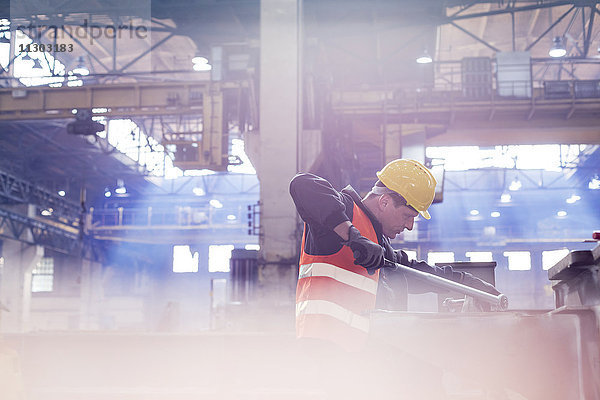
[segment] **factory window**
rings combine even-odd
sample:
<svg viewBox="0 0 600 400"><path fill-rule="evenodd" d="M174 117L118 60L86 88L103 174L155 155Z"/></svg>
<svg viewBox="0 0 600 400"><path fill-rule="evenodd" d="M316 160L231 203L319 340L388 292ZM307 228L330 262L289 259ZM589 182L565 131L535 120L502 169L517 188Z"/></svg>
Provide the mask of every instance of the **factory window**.
<svg viewBox="0 0 600 400"><path fill-rule="evenodd" d="M31 292L51 292L53 289L54 265L54 259L51 257L42 257L33 269L32 273Z"/></svg>
<svg viewBox="0 0 600 400"><path fill-rule="evenodd" d="M234 245L210 245L209 248L209 255L208 268L209 272L230 272L230 265L229 261L231 257L231 253L234 248Z"/></svg>
<svg viewBox="0 0 600 400"><path fill-rule="evenodd" d="M444 159L444 167L446 171L460 171L472 169L491 168L540 169L555 171L566 165L575 161L579 157L580 153L586 149L586 145L571 145L547 144L543 145L500 145L492 147L465 146L439 147L426 147L426 157Z"/></svg>
<svg viewBox="0 0 600 400"><path fill-rule="evenodd" d="M228 165L228 171L231 172L245 174L256 174L255 169L245 151L244 141L240 139L233 139L231 145L231 150L230 154L233 156L237 156L241 163L236 165Z"/></svg>
<svg viewBox="0 0 600 400"><path fill-rule="evenodd" d="M192 254L189 245L174 245L173 248L173 272L179 273L192 272L198 272L198 267L199 255L197 251Z"/></svg>
<svg viewBox="0 0 600 400"><path fill-rule="evenodd" d="M407 255L409 260L416 260L417 258L417 252L413 250L404 250Z"/></svg>
<svg viewBox="0 0 600 400"><path fill-rule="evenodd" d="M531 259L530 252L526 251L508 251L503 253L504 256L508 258L508 270L531 270Z"/></svg>
<svg viewBox="0 0 600 400"><path fill-rule="evenodd" d="M542 262L543 270L547 270L554 266L558 262L568 254L569 254L569 249L557 249L559 250L542 251Z"/></svg>
<svg viewBox="0 0 600 400"><path fill-rule="evenodd" d="M454 252L429 252L428 254L427 263L431 265L433 265L436 263L443 263L454 262Z"/></svg>
<svg viewBox="0 0 600 400"><path fill-rule="evenodd" d="M465 254L469 259L469 261L474 262L489 262L493 261L492 252L466 252Z"/></svg>

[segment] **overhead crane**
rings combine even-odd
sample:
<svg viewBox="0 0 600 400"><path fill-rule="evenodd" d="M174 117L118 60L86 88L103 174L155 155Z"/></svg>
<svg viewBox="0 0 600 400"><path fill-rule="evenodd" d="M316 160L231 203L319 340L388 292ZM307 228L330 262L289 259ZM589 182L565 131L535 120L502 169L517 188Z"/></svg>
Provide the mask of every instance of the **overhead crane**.
<svg viewBox="0 0 600 400"><path fill-rule="evenodd" d="M199 169L226 170L231 161L229 154L227 123L224 116L226 91L239 91L248 85L244 82L163 82L102 85L88 85L77 87L17 87L0 89L0 120L43 120L72 119L83 110L90 122L92 117L123 118L150 117L160 121L162 126L153 132L161 144L174 152L174 166L184 169ZM201 223L157 223L156 214L151 218L148 210L147 219L153 221L151 226L142 226L142 232L153 232L144 242L156 240L156 229L162 234L166 232L186 240L211 231L216 227L212 220ZM84 229L98 239L133 240L126 233L136 229L135 224L124 223L108 224L93 220L90 213ZM230 223L223 226L227 232L244 230L245 224L240 223L234 226ZM192 119L197 122L193 128L185 124L168 125L168 121L178 121ZM4 179L0 179L0 183L5 182L5 192L10 189ZM5 215L2 220L7 224L11 216ZM133 210L120 211L128 216ZM21 237L13 233L12 237ZM100 210L93 217L98 217Z"/></svg>
<svg viewBox="0 0 600 400"><path fill-rule="evenodd" d="M573 143L600 144L600 98L567 98L557 99L545 98L542 88L535 88L531 98L504 98L496 95L486 99L467 99L460 92L444 91L434 91L422 92L399 89L384 89L374 88L365 90L340 90L332 92L332 110L337 116L351 120L368 120L386 129L391 129L395 126L401 135L407 135L417 131L427 131L427 145L433 146L454 145L458 144L487 146L497 144L523 144L546 143ZM479 130L481 134L473 136L473 130ZM523 135L524 130L531 134Z"/></svg>
<svg viewBox="0 0 600 400"><path fill-rule="evenodd" d="M74 119L75 110L91 110L93 116L112 118L127 118L151 116L173 116L194 115L201 119L201 131L187 132L165 135L160 144L176 146L174 165L183 169L202 169L225 170L229 162L226 123L224 116L224 92L228 90L239 90L247 85L243 82L162 82L101 85L87 85L76 87L20 87L0 89L0 120Z"/></svg>

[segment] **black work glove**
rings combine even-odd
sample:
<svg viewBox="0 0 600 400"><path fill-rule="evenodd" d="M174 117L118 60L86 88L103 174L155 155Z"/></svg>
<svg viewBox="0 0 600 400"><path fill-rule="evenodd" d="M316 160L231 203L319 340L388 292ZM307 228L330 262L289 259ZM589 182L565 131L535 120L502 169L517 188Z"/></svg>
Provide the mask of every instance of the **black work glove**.
<svg viewBox="0 0 600 400"><path fill-rule="evenodd" d="M355 259L354 264L359 265L367 269L367 270L370 275L374 274L376 270L382 266L384 262L384 257L385 251L379 244L375 243L361 235L357 228L351 225L348 233L349 239L341 243L348 246L349 246L353 252L354 257Z"/></svg>

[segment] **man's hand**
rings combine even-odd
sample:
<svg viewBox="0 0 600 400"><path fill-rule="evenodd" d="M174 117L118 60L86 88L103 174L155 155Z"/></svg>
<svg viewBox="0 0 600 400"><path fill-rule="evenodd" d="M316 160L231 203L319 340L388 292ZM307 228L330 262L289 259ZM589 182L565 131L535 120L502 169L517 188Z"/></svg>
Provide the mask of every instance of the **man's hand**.
<svg viewBox="0 0 600 400"><path fill-rule="evenodd" d="M469 273L464 272L463 283L469 286L491 294L496 296L501 294L494 286L489 283L478 278ZM487 312L491 311L491 305L487 303L480 301L474 300L474 307L478 308L481 311Z"/></svg>
<svg viewBox="0 0 600 400"><path fill-rule="evenodd" d="M345 245L349 246L353 252L355 260L354 264L363 266L371 275L374 274L375 270L382 266L384 262L384 257L385 251L379 244L375 243L361 235L357 228L353 226L350 226L348 233L349 240L341 242Z"/></svg>
<svg viewBox="0 0 600 400"><path fill-rule="evenodd" d="M465 272L463 279L461 283L474 288L497 296L497 295L501 294L493 285L478 278L469 273Z"/></svg>

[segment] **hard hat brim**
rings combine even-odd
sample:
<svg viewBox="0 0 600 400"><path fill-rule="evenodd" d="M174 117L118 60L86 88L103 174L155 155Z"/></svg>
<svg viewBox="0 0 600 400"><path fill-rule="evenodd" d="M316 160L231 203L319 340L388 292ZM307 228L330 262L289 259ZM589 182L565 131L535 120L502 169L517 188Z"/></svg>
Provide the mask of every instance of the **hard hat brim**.
<svg viewBox="0 0 600 400"><path fill-rule="evenodd" d="M428 220L431 219L431 216L427 210L423 210L425 211L419 211L420 215L424 218Z"/></svg>

